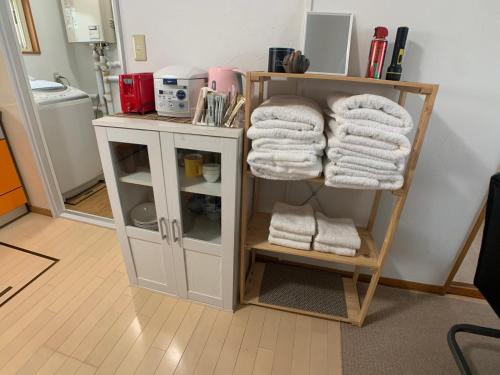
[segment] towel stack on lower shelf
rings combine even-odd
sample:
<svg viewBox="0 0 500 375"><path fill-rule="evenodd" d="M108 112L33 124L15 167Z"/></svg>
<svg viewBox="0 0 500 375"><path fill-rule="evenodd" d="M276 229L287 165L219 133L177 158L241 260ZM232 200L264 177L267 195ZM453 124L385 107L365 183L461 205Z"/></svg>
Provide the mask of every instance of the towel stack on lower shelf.
<svg viewBox="0 0 500 375"><path fill-rule="evenodd" d="M247 160L253 174L259 177L270 179L291 180L298 180L307 179L319 176L322 171L321 157L327 142L323 134L324 121L321 109L313 100L301 96L285 95L278 95L270 98L253 111L251 118L252 125L247 133L248 138L252 140L252 149L248 155Z"/></svg>
<svg viewBox="0 0 500 375"><path fill-rule="evenodd" d="M311 242L313 242L313 249L322 252L327 252L345 256L355 256L361 245L361 240L352 220L348 218L329 218L319 212L314 213L313 208L308 204L301 206L295 206L280 202L276 202L273 208L268 240L272 244L305 250L311 250Z"/></svg>
<svg viewBox="0 0 500 375"><path fill-rule="evenodd" d="M378 95L365 94L346 97L342 97L338 95L331 95L326 99L331 112L327 132L328 141L327 152L328 160L324 165L325 184L329 186L367 189L398 189L403 185L404 181L403 175L405 166L405 160L411 150L411 145L406 135L413 128L413 122L409 114L403 107L389 99Z"/></svg>
<svg viewBox="0 0 500 375"><path fill-rule="evenodd" d="M311 206L307 204L303 206L296 206L290 205L280 202L276 202L273 208L272 217L269 232L269 242L278 245L306 250L310 250L312 239L316 231L316 226L314 212Z"/></svg>

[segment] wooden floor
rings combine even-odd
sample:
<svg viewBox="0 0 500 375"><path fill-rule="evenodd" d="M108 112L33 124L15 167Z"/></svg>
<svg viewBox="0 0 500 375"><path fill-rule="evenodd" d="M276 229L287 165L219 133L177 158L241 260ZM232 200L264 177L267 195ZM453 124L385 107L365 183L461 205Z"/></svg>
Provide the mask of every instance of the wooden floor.
<svg viewBox="0 0 500 375"><path fill-rule="evenodd" d="M65 204L65 207L69 210L86 213L108 218L113 218L112 212L108 195L106 187L91 195L79 203L75 205Z"/></svg>
<svg viewBox="0 0 500 375"><path fill-rule="evenodd" d="M234 314L199 304L129 286L114 231L62 219L55 219L35 214L30 214L0 230L0 240L58 258L61 260L0 309L0 374L201 374L293 374L328 375L341 374L341 348L339 323L253 306L245 306Z"/></svg>

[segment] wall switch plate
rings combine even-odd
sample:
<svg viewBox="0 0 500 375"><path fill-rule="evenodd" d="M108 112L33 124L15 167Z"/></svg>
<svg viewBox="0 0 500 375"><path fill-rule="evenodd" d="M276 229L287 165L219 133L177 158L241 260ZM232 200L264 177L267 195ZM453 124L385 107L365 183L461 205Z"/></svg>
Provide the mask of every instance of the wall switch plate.
<svg viewBox="0 0 500 375"><path fill-rule="evenodd" d="M137 34L139 35L134 35L132 36L133 44L134 57L135 61L146 61L147 59L146 48L145 35L141 34Z"/></svg>

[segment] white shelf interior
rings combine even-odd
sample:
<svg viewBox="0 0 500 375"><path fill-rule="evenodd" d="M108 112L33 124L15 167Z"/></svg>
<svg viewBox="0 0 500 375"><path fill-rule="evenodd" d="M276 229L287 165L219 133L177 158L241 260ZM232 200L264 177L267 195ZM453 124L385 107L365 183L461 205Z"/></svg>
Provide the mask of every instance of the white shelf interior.
<svg viewBox="0 0 500 375"><path fill-rule="evenodd" d="M184 233L184 237L186 237L198 240L209 242L216 244L221 244L221 227L220 220L214 221L210 220L206 215L199 215L194 218L191 227L188 231Z"/></svg>
<svg viewBox="0 0 500 375"><path fill-rule="evenodd" d="M145 186L152 186L152 181L151 174L149 171L143 170L142 171L138 171L118 177L121 182Z"/></svg>
<svg viewBox="0 0 500 375"><path fill-rule="evenodd" d="M180 190L186 192L208 195L213 196L221 196L221 184L220 177L215 183L207 182L202 176L194 177L186 177L184 172L184 168L179 168Z"/></svg>

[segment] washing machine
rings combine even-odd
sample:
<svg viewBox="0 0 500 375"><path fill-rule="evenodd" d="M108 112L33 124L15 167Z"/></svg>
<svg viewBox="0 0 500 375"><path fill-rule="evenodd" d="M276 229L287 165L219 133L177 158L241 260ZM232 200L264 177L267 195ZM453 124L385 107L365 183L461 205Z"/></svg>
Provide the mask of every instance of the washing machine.
<svg viewBox="0 0 500 375"><path fill-rule="evenodd" d="M82 192L102 179L102 170L95 133L92 124L94 116L91 99L88 94L76 88L62 85L58 86L52 82L45 85L37 85L35 90L32 82L32 91L39 110L42 129L59 186L64 199L72 197Z"/></svg>

